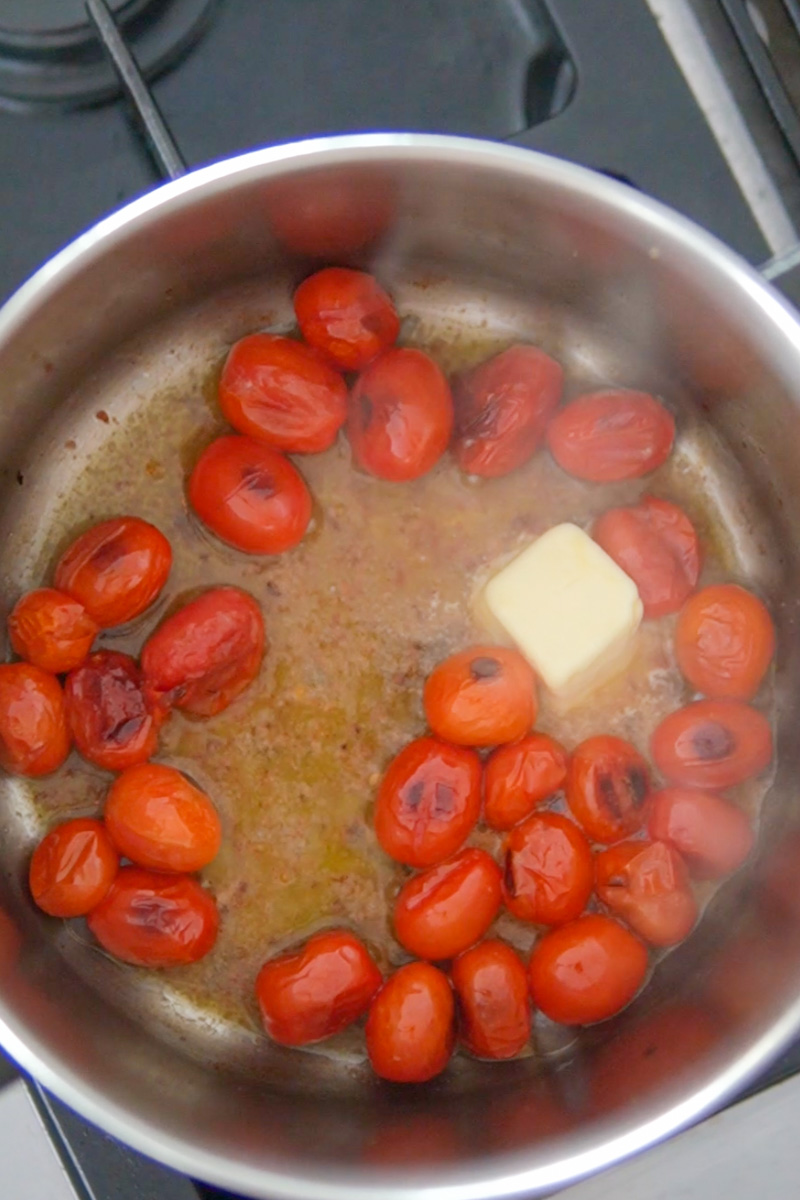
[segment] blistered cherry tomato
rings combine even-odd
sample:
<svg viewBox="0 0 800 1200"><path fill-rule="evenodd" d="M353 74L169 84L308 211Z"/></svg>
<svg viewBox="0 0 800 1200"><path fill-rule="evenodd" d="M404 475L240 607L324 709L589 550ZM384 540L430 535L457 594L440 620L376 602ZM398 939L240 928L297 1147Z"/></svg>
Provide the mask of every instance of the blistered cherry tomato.
<svg viewBox="0 0 800 1200"><path fill-rule="evenodd" d="M436 666L425 683L423 700L427 721L436 735L459 745L484 746L514 741L530 731L535 719L537 710L536 682L534 672L525 659L516 651L497 646L476 646L451 656Z"/></svg>
<svg viewBox="0 0 800 1200"><path fill-rule="evenodd" d="M676 658L682 673L697 690L708 696L747 700L755 695L773 658L775 647L775 634L772 620L764 604L748 590L733 584L708 586L688 599L680 614L675 635Z"/></svg>
<svg viewBox="0 0 800 1200"><path fill-rule="evenodd" d="M678 852L665 841L632 841L619 843L601 852L595 860L595 875L597 895L614 914L620 917L644 940L656 946L671 946L683 940L695 925L698 916L697 903L691 890L687 868Z"/></svg>
<svg viewBox="0 0 800 1200"><path fill-rule="evenodd" d="M201 870L215 858L221 843L221 827L219 817L209 797L173 767L153 763L144 763L124 770L110 787L106 800L104 814L107 829L114 843L123 855L139 866L170 872L192 872Z"/></svg>
<svg viewBox="0 0 800 1200"><path fill-rule="evenodd" d="M457 377L454 382L455 432L453 451L459 467L467 473L485 477L497 477L507 474L526 462L541 445L547 423L558 404L563 388L563 370L557 362L542 351L530 345L516 344Z"/></svg>
<svg viewBox="0 0 800 1200"><path fill-rule="evenodd" d="M99 630L99 625L91 618L82 604L65 593L51 588L40 588L26 594L17 602L8 618L9 639L15 652L30 663L54 674L68 672L83 662L91 650L92 643Z"/></svg>
<svg viewBox="0 0 800 1200"><path fill-rule="evenodd" d="M256 996L265 1030L274 1041L291 1047L313 1043L338 1033L366 1013L382 982L381 973L362 942L346 930L331 930L313 936L300 949L279 955L263 964L256 981Z"/></svg>
<svg viewBox="0 0 800 1200"><path fill-rule="evenodd" d="M747 705L734 700L717 699L696 701L668 715L654 731L651 741L651 752L655 764L668 781L685 787L715 790L728 788L758 774L768 766L772 757L772 735L769 722L764 715Z"/></svg>
<svg viewBox="0 0 800 1200"><path fill-rule="evenodd" d="M373 1001L366 1023L366 1037L367 1049L373 1069L382 1078L397 1082L425 1082L442 1072L450 1059L455 1038L453 993L447 977L428 962L413 962L399 968L386 982Z"/></svg>
<svg viewBox="0 0 800 1200"><path fill-rule="evenodd" d="M494 829L506 831L529 815L536 806L563 787L566 779L568 757L564 748L556 741L545 734L534 733L515 743L498 747L486 760L484 775L484 821Z"/></svg>
<svg viewBox="0 0 800 1200"><path fill-rule="evenodd" d="M342 370L355 371L364 369L378 354L393 346L399 333L400 323L392 301L374 277L364 272L345 268L327 267L315 273L300 284L294 295L294 309L301 332L306 341Z"/></svg>
<svg viewBox="0 0 800 1200"><path fill-rule="evenodd" d="M190 876L159 873L134 866L122 866L103 900L89 913L87 921L91 931L106 951L122 961L144 967L158 968L183 965L199 961L214 947L220 922L217 907L212 895Z"/></svg>
<svg viewBox="0 0 800 1200"><path fill-rule="evenodd" d="M538 924L553 925L573 920L583 912L590 897L593 885L593 863L591 851L587 838L574 822L556 812L534 814L512 829L505 843L505 860L503 878L503 892L506 905L515 917Z"/></svg>
<svg viewBox="0 0 800 1200"><path fill-rule="evenodd" d="M531 1017L526 970L517 953L505 943L496 939L484 941L461 954L453 963L451 973L458 1000L459 1032L461 1041L474 1056L489 1059L508 1059L519 1053L530 1039Z"/></svg>
<svg viewBox="0 0 800 1200"><path fill-rule="evenodd" d="M737 869L749 855L755 840L751 822L743 811L722 797L710 792L675 787L664 789L653 794L649 803L648 830L650 836L668 842L681 854L693 876L700 879L717 879Z"/></svg>
<svg viewBox="0 0 800 1200"><path fill-rule="evenodd" d="M501 903L501 872L493 858L483 850L468 847L450 859L414 876L401 888L395 903L393 918L397 939L409 953L424 959L442 960L452 958L479 940L497 916Z"/></svg>
<svg viewBox="0 0 800 1200"><path fill-rule="evenodd" d="M631 744L619 738L610 736L596 736L585 740L575 750L569 764L566 785L566 797L570 811L592 840L603 843L613 843L641 829L645 816L644 806L650 789L648 764Z"/></svg>
<svg viewBox="0 0 800 1200"><path fill-rule="evenodd" d="M220 379L218 396L223 415L237 431L287 453L317 453L331 446L346 417L347 405L347 387L341 376L312 349L293 339L263 333L248 336L235 343L228 356Z"/></svg>
<svg viewBox="0 0 800 1200"><path fill-rule="evenodd" d="M53 675L27 663L0 664L0 764L10 773L36 777L55 771L64 761L69 753L70 741L64 697L60 684Z"/></svg>
<svg viewBox="0 0 800 1200"><path fill-rule="evenodd" d="M160 593L169 575L172 559L170 544L157 528L138 517L124 516L101 522L88 530L71 544L60 558L55 571L55 587L82 603L89 616L104 628L123 624L145 611Z"/></svg>
<svg viewBox="0 0 800 1200"><path fill-rule="evenodd" d="M700 573L701 559L698 537L688 517L678 506L667 501L647 495L635 506L611 509L600 516L592 531L593 538L636 583L643 605L645 617L655 618L678 611L695 586Z"/></svg>
<svg viewBox="0 0 800 1200"><path fill-rule="evenodd" d="M551 931L536 943L529 965L529 983L534 1004L551 1020L566 1025L584 1025L604 1020L616 1014L630 1002L643 983L648 961L646 948L640 940L612 918L598 914L586 914L576 920Z"/></svg>
<svg viewBox="0 0 800 1200"><path fill-rule="evenodd" d="M84 916L106 896L119 868L119 856L102 822L91 818L77 818L60 824L45 836L34 851L29 868L29 886L37 906L50 915L65 918Z"/></svg>
<svg viewBox="0 0 800 1200"><path fill-rule="evenodd" d="M581 479L596 482L612 482L636 478L655 470L668 458L674 441L675 422L669 411L650 394L631 390L605 390L580 396L568 404L552 419L547 432L548 445L553 456L562 469Z"/></svg>
<svg viewBox="0 0 800 1200"><path fill-rule="evenodd" d="M211 716L223 710L251 683L258 673L266 645L263 617L256 601L247 593L237 588L223 587L208 590L175 612L162 623L143 646L141 660L147 698L162 712L173 706L196 715Z"/></svg>
<svg viewBox="0 0 800 1200"><path fill-rule="evenodd" d="M355 462L365 471L382 479L397 482L413 480L427 473L443 454L449 442L453 423L453 407L449 385L439 366L422 351L408 348L387 350L362 373L351 392L346 430Z"/></svg>
<svg viewBox="0 0 800 1200"><path fill-rule="evenodd" d="M190 476L188 492L191 505L200 520L224 542L248 554L279 554L295 546L302 540L311 518L311 498L304 480L288 458L270 446L241 435L227 435L214 440L202 454Z"/></svg>
<svg viewBox="0 0 800 1200"><path fill-rule="evenodd" d="M155 752L158 739L159 717L145 697L141 672L133 657L115 651L101 650L89 656L83 665L70 672L65 683L65 697L69 724L76 747L83 757L105 769L115 771L143 762Z"/></svg>
<svg viewBox="0 0 800 1200"><path fill-rule="evenodd" d="M390 763L379 788L374 819L376 835L384 851L398 861L414 867L427 867L442 861L458 850L476 823L480 812L481 794L481 763L477 754L472 750L426 737L411 742Z"/></svg>

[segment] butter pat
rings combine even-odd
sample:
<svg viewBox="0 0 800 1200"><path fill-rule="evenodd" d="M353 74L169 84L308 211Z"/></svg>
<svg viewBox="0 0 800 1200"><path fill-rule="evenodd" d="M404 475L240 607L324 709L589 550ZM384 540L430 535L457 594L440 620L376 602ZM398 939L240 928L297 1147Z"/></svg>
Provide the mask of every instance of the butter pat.
<svg viewBox="0 0 800 1200"><path fill-rule="evenodd" d="M627 665L644 609L634 582L582 529L567 522L550 529L500 571L486 585L482 599L492 621L501 626L563 707L572 706Z"/></svg>

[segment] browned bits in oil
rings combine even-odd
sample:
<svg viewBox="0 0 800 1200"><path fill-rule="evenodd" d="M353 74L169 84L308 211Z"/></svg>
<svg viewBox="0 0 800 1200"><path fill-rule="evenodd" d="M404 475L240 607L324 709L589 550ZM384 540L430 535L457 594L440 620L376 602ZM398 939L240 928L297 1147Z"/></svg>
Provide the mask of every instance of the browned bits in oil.
<svg viewBox="0 0 800 1200"><path fill-rule="evenodd" d="M145 471L149 477L158 480L163 479L165 475L165 470L162 464L158 461L154 459L149 459L145 465Z"/></svg>
<svg viewBox="0 0 800 1200"><path fill-rule="evenodd" d="M474 658L470 663L470 672L474 680L478 680L496 677L501 670L499 660L486 656Z"/></svg>
<svg viewBox="0 0 800 1200"><path fill-rule="evenodd" d="M71 450L75 450L77 447L77 442L73 439L68 439L64 444L66 449Z"/></svg>
<svg viewBox="0 0 800 1200"><path fill-rule="evenodd" d="M110 420L108 413L102 409L97 411L95 415L96 419L106 424L108 424Z"/></svg>
<svg viewBox="0 0 800 1200"><path fill-rule="evenodd" d="M697 757L704 761L713 761L722 759L730 755L735 748L735 741L730 731L723 725L717 722L707 722L692 733L692 745Z"/></svg>

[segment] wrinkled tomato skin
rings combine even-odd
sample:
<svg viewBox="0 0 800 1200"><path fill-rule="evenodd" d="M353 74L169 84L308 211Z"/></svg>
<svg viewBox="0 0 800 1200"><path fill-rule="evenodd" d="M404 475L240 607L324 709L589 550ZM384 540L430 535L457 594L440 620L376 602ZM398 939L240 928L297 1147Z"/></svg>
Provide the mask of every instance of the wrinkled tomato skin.
<svg viewBox="0 0 800 1200"><path fill-rule="evenodd" d="M381 353L394 345L399 332L400 322L392 301L374 277L364 272L346 268L328 267L315 273L300 284L294 295L294 308L300 330L305 340L342 371L361 371Z"/></svg>
<svg viewBox="0 0 800 1200"><path fill-rule="evenodd" d="M535 807L563 787L566 779L568 760L567 752L559 743L545 734L534 733L511 744L498 747L486 760L484 772L484 819L491 828L502 831L508 830L532 813Z"/></svg>
<svg viewBox="0 0 800 1200"><path fill-rule="evenodd" d="M172 554L169 542L157 528L135 516L123 516L99 523L77 538L62 555L56 567L54 577L55 587L71 596L82 604L91 618L103 629L126 623L144 612L158 596L167 580L172 564Z"/></svg>
<svg viewBox="0 0 800 1200"><path fill-rule="evenodd" d="M453 450L458 465L465 473L490 478L506 475L529 460L542 443L546 426L561 397L564 377L561 365L542 351L530 345L516 344L457 377L454 383L455 431Z"/></svg>
<svg viewBox="0 0 800 1200"><path fill-rule="evenodd" d="M145 696L141 671L133 658L119 652L100 650L89 656L83 665L70 672L65 683L65 697L68 722L77 749L84 758L107 770L118 771L145 761L154 753L158 742L159 716L150 706Z"/></svg>
<svg viewBox="0 0 800 1200"><path fill-rule="evenodd" d="M159 871L189 873L201 870L215 858L221 843L221 826L219 816L207 795L194 785L180 772L169 766L152 763L144 763L124 770L113 783L107 794L104 815L107 830L120 853L137 865Z"/></svg>
<svg viewBox="0 0 800 1200"><path fill-rule="evenodd" d="M772 756L772 731L767 718L760 712L741 702L728 699L711 699L696 701L668 715L656 728L651 739L651 752L654 763L668 782L684 787L715 790L728 788L760 774L770 763Z"/></svg>
<svg viewBox="0 0 800 1200"><path fill-rule="evenodd" d="M517 953L505 943L494 938L482 942L461 954L452 965L451 973L457 999L459 1034L461 1042L469 1052L479 1058L501 1060L513 1058L530 1042L531 1017L526 970Z"/></svg>
<svg viewBox="0 0 800 1200"><path fill-rule="evenodd" d="M606 390L583 395L573 400L557 413L548 426L547 439L551 453L561 469L578 478L597 483L622 481L640 477L655 470L665 462L671 451L675 434L675 422L669 411L648 393L626 390Z"/></svg>
<svg viewBox="0 0 800 1200"><path fill-rule="evenodd" d="M426 962L413 962L401 967L391 975L372 1002L366 1025L367 1050L374 1072L382 1078L395 1082L425 1082L443 1072L451 1056L455 1038L453 993L447 977L437 968Z"/></svg>
<svg viewBox="0 0 800 1200"><path fill-rule="evenodd" d="M449 857L459 849L477 822L481 803L481 761L473 750L425 737L410 743L391 761L380 785L376 804L374 822L377 838L384 851L397 861L416 868L429 867Z"/></svg>
<svg viewBox="0 0 800 1200"><path fill-rule="evenodd" d="M619 843L601 852L595 860L596 894L607 907L645 941L652 945L663 947L675 945L688 936L698 919L697 903L691 890L687 868L678 852L665 841L633 841Z"/></svg>
<svg viewBox="0 0 800 1200"><path fill-rule="evenodd" d="M761 600L745 589L733 584L708 586L688 599L680 614L675 636L676 657L682 673L697 690L712 698L751 699L757 692L773 658L775 649L775 632L771 617Z"/></svg>
<svg viewBox="0 0 800 1200"><path fill-rule="evenodd" d="M58 681L53 675L27 663L0 664L0 764L9 773L35 777L49 774L61 766L69 754L70 738L63 691Z"/></svg>
<svg viewBox="0 0 800 1200"><path fill-rule="evenodd" d="M263 964L256 981L256 996L265 1030L273 1040L287 1046L300 1046L316 1042L340 1032L366 1013L373 998L383 982L381 973L362 942L346 930L332 930L315 935L298 950L279 955Z"/></svg>
<svg viewBox="0 0 800 1200"><path fill-rule="evenodd" d="M53 674L65 673L80 665L88 655L99 627L81 603L64 593L52 588L41 588L30 592L20 598L8 618L9 637L13 650L22 658L34 665Z"/></svg>
<svg viewBox="0 0 800 1200"><path fill-rule="evenodd" d="M619 738L603 735L586 739L574 751L569 764L566 785L566 796L569 809L591 840L602 843L613 843L638 831L644 823L646 799L650 790L650 778L647 763L631 744Z"/></svg>
<svg viewBox="0 0 800 1200"><path fill-rule="evenodd" d="M663 840L673 846L685 861L692 876L698 879L719 879L738 869L750 854L755 840L753 828L746 814L724 798L713 793L672 786L654 793L649 803L648 832L652 838Z"/></svg>
<svg viewBox="0 0 800 1200"><path fill-rule="evenodd" d="M423 700L427 721L436 735L455 744L471 746L490 746L513 741L529 732L537 714L536 680L532 668L517 651L498 646L476 646L451 656L437 665L425 683Z"/></svg>
<svg viewBox="0 0 800 1200"><path fill-rule="evenodd" d="M396 937L408 952L419 958L434 960L443 960L452 958L479 940L497 916L502 900L500 869L488 853L477 848L467 848L448 860L410 879L401 889L395 903L393 919Z"/></svg>
<svg viewBox="0 0 800 1200"><path fill-rule="evenodd" d="M590 897L593 885L593 861L588 839L575 823L560 814L547 812L533 815L512 829L505 843L505 861L503 877L503 892L505 903L510 912L519 919L541 925L554 925L573 920L583 912Z"/></svg>
<svg viewBox="0 0 800 1200"><path fill-rule="evenodd" d="M29 870L29 887L37 906L51 916L62 918L84 916L103 899L113 882L119 868L119 856L102 822L91 818L77 818L58 825L43 838L33 853Z"/></svg>

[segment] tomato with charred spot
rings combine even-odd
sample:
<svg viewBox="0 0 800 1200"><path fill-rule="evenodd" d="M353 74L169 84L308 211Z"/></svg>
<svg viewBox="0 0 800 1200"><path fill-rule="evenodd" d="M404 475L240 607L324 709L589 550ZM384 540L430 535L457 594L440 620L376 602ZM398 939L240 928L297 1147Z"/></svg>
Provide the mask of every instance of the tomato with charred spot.
<svg viewBox="0 0 800 1200"><path fill-rule="evenodd" d="M732 583L708 586L688 599L680 614L675 635L676 658L683 674L696 689L710 697L750 700L757 692L773 658L775 647L775 631L770 615L762 601L748 590Z"/></svg>
<svg viewBox="0 0 800 1200"><path fill-rule="evenodd" d="M651 739L651 754L656 765L668 782L686 787L715 790L728 788L760 774L772 760L772 733L770 723L761 712L739 701L727 699L709 699L694 702L668 715L656 728Z"/></svg>
<svg viewBox="0 0 800 1200"><path fill-rule="evenodd" d="M484 767L484 820L492 829L507 830L531 814L534 808L562 788L566 780L568 759L567 751L554 739L542 733L534 733L508 745L500 746L489 755Z"/></svg>
<svg viewBox="0 0 800 1200"><path fill-rule="evenodd" d="M310 276L299 285L294 296L294 308L300 330L306 341L340 369L348 371L359 371L396 342L400 326L398 315L390 298L374 277L366 272L340 267L327 267Z"/></svg>
<svg viewBox="0 0 800 1200"><path fill-rule="evenodd" d="M101 650L89 656L83 665L70 672L65 683L65 697L68 721L76 747L84 758L107 770L118 771L145 761L155 752L161 718L146 700L141 671L133 658L120 652Z"/></svg>
<svg viewBox="0 0 800 1200"><path fill-rule="evenodd" d="M31 664L21 662L0 665L0 764L9 773L35 777L49 774L62 765L69 753L71 743L64 696L60 683L53 675Z"/></svg>
<svg viewBox="0 0 800 1200"><path fill-rule="evenodd" d="M13 650L22 658L40 668L55 674L65 673L80 665L86 659L100 626L87 612L82 604L65 593L53 588L39 588L24 595L17 601L8 618L9 637Z"/></svg>
<svg viewBox="0 0 800 1200"><path fill-rule="evenodd" d="M557 413L548 426L547 440L553 458L563 470L580 479L601 483L634 479L653 471L665 462L671 451L675 434L675 422L670 412L650 394L633 390L609 389L583 395L573 400Z"/></svg>
<svg viewBox="0 0 800 1200"><path fill-rule="evenodd" d="M655 792L650 799L647 825L650 836L664 841L675 847L687 864L691 874L697 879L717 879L734 871L746 860L754 844L755 837L751 822L743 811L720 795L688 788L671 787Z"/></svg>
<svg viewBox="0 0 800 1200"><path fill-rule="evenodd" d="M124 624L144 612L158 596L167 580L172 564L172 554L169 542L155 526L135 516L124 516L97 523L71 543L58 562L54 576L55 587L81 603L91 618L103 628Z"/></svg>
<svg viewBox="0 0 800 1200"><path fill-rule="evenodd" d="M530 731L537 713L536 679L532 668L517 651L498 646L477 646L452 655L437 665L424 684L423 704L428 722L436 735L455 744L473 746L489 746L513 741Z"/></svg>
<svg viewBox="0 0 800 1200"><path fill-rule="evenodd" d="M497 939L489 939L474 946L458 956L452 965L451 973L457 999L459 1037L468 1051L479 1058L501 1060L512 1058L522 1050L531 1038L531 1014L526 970L518 954L507 944Z"/></svg>
<svg viewBox="0 0 800 1200"><path fill-rule="evenodd" d="M565 816L551 811L532 815L512 829L505 843L505 862L503 876L503 892L505 903L510 912L519 919L537 924L554 925L573 920L583 912L591 894L593 885L593 860L588 840L580 828Z"/></svg>
<svg viewBox="0 0 800 1200"><path fill-rule="evenodd" d="M169 766L155 763L145 763L125 769L113 783L106 797L104 816L108 833L121 853L137 865L161 871L190 873L201 870L217 856L221 842L221 826L219 817L209 797L177 770Z"/></svg>
<svg viewBox="0 0 800 1200"><path fill-rule="evenodd" d="M566 799L571 813L592 840L602 843L612 843L630 835L642 827L645 817L645 805L650 789L650 777L647 763L631 744L617 737L602 735L585 739L574 751L569 764L566 783Z"/></svg>
<svg viewBox="0 0 800 1200"><path fill-rule="evenodd" d="M425 1082L443 1072L450 1058L455 1040L454 1016L455 1008L451 986L446 976L430 963L417 961L402 966L389 977L373 1001L366 1023L367 1050L374 1072L381 1077L394 1082Z"/></svg>
<svg viewBox="0 0 800 1200"><path fill-rule="evenodd" d="M615 915L622 918L636 934L652 945L663 947L675 945L689 935L697 920L698 907L690 885L686 865L676 850L665 841L633 841L618 843L597 855L595 862L595 876L597 896Z"/></svg>
<svg viewBox="0 0 800 1200"><path fill-rule="evenodd" d="M478 941L489 927L499 911L502 899L500 870L493 858L482 849L468 848L445 861L409 879L400 890L394 906L393 919L395 934L401 945L416 957L435 960L450 959Z"/></svg>
<svg viewBox="0 0 800 1200"><path fill-rule="evenodd" d="M102 822L92 818L77 818L60 823L43 838L34 851L29 868L29 887L37 906L52 917L69 918L86 915L105 897L119 869L119 856Z"/></svg>

